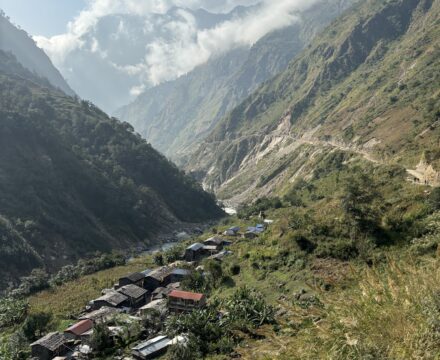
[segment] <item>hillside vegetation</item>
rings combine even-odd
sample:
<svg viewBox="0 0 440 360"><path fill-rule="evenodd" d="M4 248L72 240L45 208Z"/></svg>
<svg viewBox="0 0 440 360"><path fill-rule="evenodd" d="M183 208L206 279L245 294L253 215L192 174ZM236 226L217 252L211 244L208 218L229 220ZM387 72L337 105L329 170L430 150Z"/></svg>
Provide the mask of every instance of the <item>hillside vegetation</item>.
<svg viewBox="0 0 440 360"><path fill-rule="evenodd" d="M30 71L38 75L38 76L46 78L54 87L58 88L68 95L75 95L73 91L59 72L54 66L49 58L44 52L44 51L37 47L33 39L23 30L12 24L4 12L0 8L0 50L13 53L19 63Z"/></svg>
<svg viewBox="0 0 440 360"><path fill-rule="evenodd" d="M265 232L255 239L229 237L231 254L220 263L209 259L202 262L204 271L195 270L195 266L185 265L193 274L181 284L186 290L206 293L210 303L206 310L176 317L172 316L158 328L173 335L184 333L189 335L189 353L180 348L171 349L165 358L194 359L226 359L238 357L245 359L437 359L440 352L438 317L440 218L440 191L414 186L406 181L405 174L392 167L375 167L354 155L343 165L334 164L327 167L329 171L310 181L298 181L292 190L281 198L263 198L253 205L240 207L238 216L223 220L216 227L218 232L239 224L242 230L260 220L257 216L261 210L274 221ZM23 334L28 319L44 315L51 321L45 321L43 331L62 330L81 312L87 301L99 295L102 288L110 287L121 275L157 266L158 259L172 263L188 243L204 240L211 235L205 234L161 254L137 258L123 266L119 266L73 280L68 279L26 299L14 301L16 308L8 307L7 299L0 306L18 319L14 323L3 322L3 346L0 338L0 354L11 350L5 339L16 343L15 354L26 354L29 350L28 341ZM132 338L107 353L100 353L96 358L111 359L115 352L127 355L139 339ZM152 321L142 323L149 335L141 335L141 340L154 336ZM218 309L222 311L223 317L216 316Z"/></svg>
<svg viewBox="0 0 440 360"><path fill-rule="evenodd" d="M275 188L296 176L311 174L302 172L304 166L317 154L337 149L359 153L371 161L399 164L407 168L414 168L424 152L430 153L430 160L434 165L437 161L439 106L439 17L440 1L420 0L378 1L370 0L358 3L334 22L278 76L268 82L226 116L195 153L188 165L211 189L217 189L221 198L230 198L239 193L248 192L244 197L249 198L261 179L266 179L263 188Z"/></svg>
<svg viewBox="0 0 440 360"><path fill-rule="evenodd" d="M9 54L0 51L0 207L1 239L0 254L1 288L37 266L48 266L49 270L60 265L98 250L105 251L142 244L147 245L155 242L155 235L162 231L173 228L178 222L194 222L205 221L222 215L222 211L217 207L214 197L204 192L194 181L187 177L163 156L158 153L134 131L130 125L109 117L90 103L69 97L51 87L47 81L27 71Z"/></svg>

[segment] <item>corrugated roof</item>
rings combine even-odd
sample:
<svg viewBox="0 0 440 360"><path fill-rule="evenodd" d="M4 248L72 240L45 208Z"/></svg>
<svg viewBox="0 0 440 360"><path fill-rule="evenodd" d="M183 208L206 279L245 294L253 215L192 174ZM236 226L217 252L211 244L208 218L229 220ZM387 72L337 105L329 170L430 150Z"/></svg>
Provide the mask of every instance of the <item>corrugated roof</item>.
<svg viewBox="0 0 440 360"><path fill-rule="evenodd" d="M121 277L120 279L128 279L133 282L137 282L145 278L145 275L141 273L137 272L133 273L132 273L126 276Z"/></svg>
<svg viewBox="0 0 440 360"><path fill-rule="evenodd" d="M145 357L146 357L155 353L162 350L170 345L171 340L168 337L164 336L158 336L154 338L142 343L138 345L132 349L134 352L138 352L144 356Z"/></svg>
<svg viewBox="0 0 440 360"><path fill-rule="evenodd" d="M143 296L148 292L144 289L138 286L133 284L129 284L118 289L117 291L122 294L131 298L137 299Z"/></svg>
<svg viewBox="0 0 440 360"><path fill-rule="evenodd" d="M187 250L197 251L201 249L204 245L200 243L195 243L187 247Z"/></svg>
<svg viewBox="0 0 440 360"><path fill-rule="evenodd" d="M159 300L154 300L147 304L141 307L140 310L155 309L160 308L164 306L166 306L166 299L157 299Z"/></svg>
<svg viewBox="0 0 440 360"><path fill-rule="evenodd" d="M117 309L110 307L105 306L97 310L91 312L80 317L80 320L89 319L94 321L117 314L119 312Z"/></svg>
<svg viewBox="0 0 440 360"><path fill-rule="evenodd" d="M174 275L186 276L190 274L190 271L187 269L185 269L177 268L173 270L172 273Z"/></svg>
<svg viewBox="0 0 440 360"><path fill-rule="evenodd" d="M50 351L54 351L58 349L62 346L64 345L65 341L64 335L57 332L52 332L43 337L31 344L31 346L39 345L44 347L50 350Z"/></svg>
<svg viewBox="0 0 440 360"><path fill-rule="evenodd" d="M204 243L213 243L217 245L221 245L223 243L223 239L218 237L212 237L204 241Z"/></svg>
<svg viewBox="0 0 440 360"><path fill-rule="evenodd" d="M66 332L64 333L71 333L77 336L78 336L90 330L93 326L93 322L89 319L85 319L73 325L64 331Z"/></svg>
<svg viewBox="0 0 440 360"><path fill-rule="evenodd" d="M147 275L147 278L153 278L157 280L161 281L172 272L173 268L167 266L163 266L154 270Z"/></svg>
<svg viewBox="0 0 440 360"><path fill-rule="evenodd" d="M176 290L172 290L168 295L168 297L181 298L179 299L190 300L199 301L203 299L204 298L204 294L188 292L184 291Z"/></svg>
<svg viewBox="0 0 440 360"><path fill-rule="evenodd" d="M94 300L97 301L104 301L114 306L118 306L119 305L125 301L128 300L127 296L115 291L109 291L108 293L102 296L97 299Z"/></svg>

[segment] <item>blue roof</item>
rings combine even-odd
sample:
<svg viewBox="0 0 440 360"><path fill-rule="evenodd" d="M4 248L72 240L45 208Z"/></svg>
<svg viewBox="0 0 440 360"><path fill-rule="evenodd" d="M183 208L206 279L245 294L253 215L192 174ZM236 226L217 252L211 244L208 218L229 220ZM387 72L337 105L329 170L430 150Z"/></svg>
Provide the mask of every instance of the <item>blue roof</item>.
<svg viewBox="0 0 440 360"><path fill-rule="evenodd" d="M263 228L266 227L262 224L257 224L256 227L259 228Z"/></svg>
<svg viewBox="0 0 440 360"><path fill-rule="evenodd" d="M232 227L227 230L230 230L234 232L238 232L240 229L240 227L236 226L237 227Z"/></svg>
<svg viewBox="0 0 440 360"><path fill-rule="evenodd" d="M195 243L191 245L187 248L187 250L191 250L196 251L202 248L203 248L204 245L200 243Z"/></svg>
<svg viewBox="0 0 440 360"><path fill-rule="evenodd" d="M180 275L185 276L190 274L190 271L187 269L183 269L177 268L172 271L173 276L174 275Z"/></svg>

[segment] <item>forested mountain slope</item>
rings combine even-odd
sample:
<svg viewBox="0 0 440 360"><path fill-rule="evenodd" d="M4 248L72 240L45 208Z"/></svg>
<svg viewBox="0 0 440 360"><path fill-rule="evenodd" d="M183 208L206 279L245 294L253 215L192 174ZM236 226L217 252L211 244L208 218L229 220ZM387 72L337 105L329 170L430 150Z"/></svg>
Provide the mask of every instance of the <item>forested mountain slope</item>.
<svg viewBox="0 0 440 360"><path fill-rule="evenodd" d="M1 287L37 266L46 266L50 269L98 250L104 251L141 244L154 244L156 233L171 228L175 223L203 221L221 216L222 212L217 206L214 199L133 131L130 125L110 118L90 103L76 100L55 89L44 80L24 69L12 55L0 51L0 232L0 260Z"/></svg>
<svg viewBox="0 0 440 360"><path fill-rule="evenodd" d="M269 33L250 48L246 47L235 49L223 55L215 57L186 75L174 80L149 89L142 94L132 103L117 111L115 115L130 123L156 148L180 163L184 163L192 149L203 140L225 114L254 91L262 83L285 69L287 65L310 41L316 33L337 16L345 8L352 4L355 0L327 0L321 1L300 15L301 21L289 27Z"/></svg>
<svg viewBox="0 0 440 360"><path fill-rule="evenodd" d="M13 53L16 58L24 67L42 77L47 78L52 85L62 90L68 95L75 95L73 91L59 72L53 65L51 61L44 51L37 47L35 43L24 30L19 29L11 23L4 13L0 9L0 50Z"/></svg>
<svg viewBox="0 0 440 360"><path fill-rule="evenodd" d="M307 167L307 163L324 153L335 149L356 152L371 161L399 164L407 168L415 168L423 154L434 167L438 161L440 102L439 40L440 36L440 0L402 0L388 1L368 0L356 5L328 27L305 51L292 62L284 72L265 84L227 115L195 153L187 167L204 180L206 187L217 190L223 199L238 196L243 199L255 192L266 193L301 176L311 175L313 168Z"/></svg>

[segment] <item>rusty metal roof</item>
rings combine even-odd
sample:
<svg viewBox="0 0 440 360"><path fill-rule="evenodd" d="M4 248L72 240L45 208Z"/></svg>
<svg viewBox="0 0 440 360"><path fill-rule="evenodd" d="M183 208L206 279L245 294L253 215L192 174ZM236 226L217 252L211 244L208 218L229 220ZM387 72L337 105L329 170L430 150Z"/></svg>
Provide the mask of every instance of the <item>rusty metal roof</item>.
<svg viewBox="0 0 440 360"><path fill-rule="evenodd" d="M203 294L199 293L195 293L177 290L172 290L168 295L168 297L178 298L186 300L200 301L206 296Z"/></svg>
<svg viewBox="0 0 440 360"><path fill-rule="evenodd" d="M93 326L93 321L89 319L85 319L73 325L64 331L66 333L71 333L77 336L78 336L90 330Z"/></svg>

